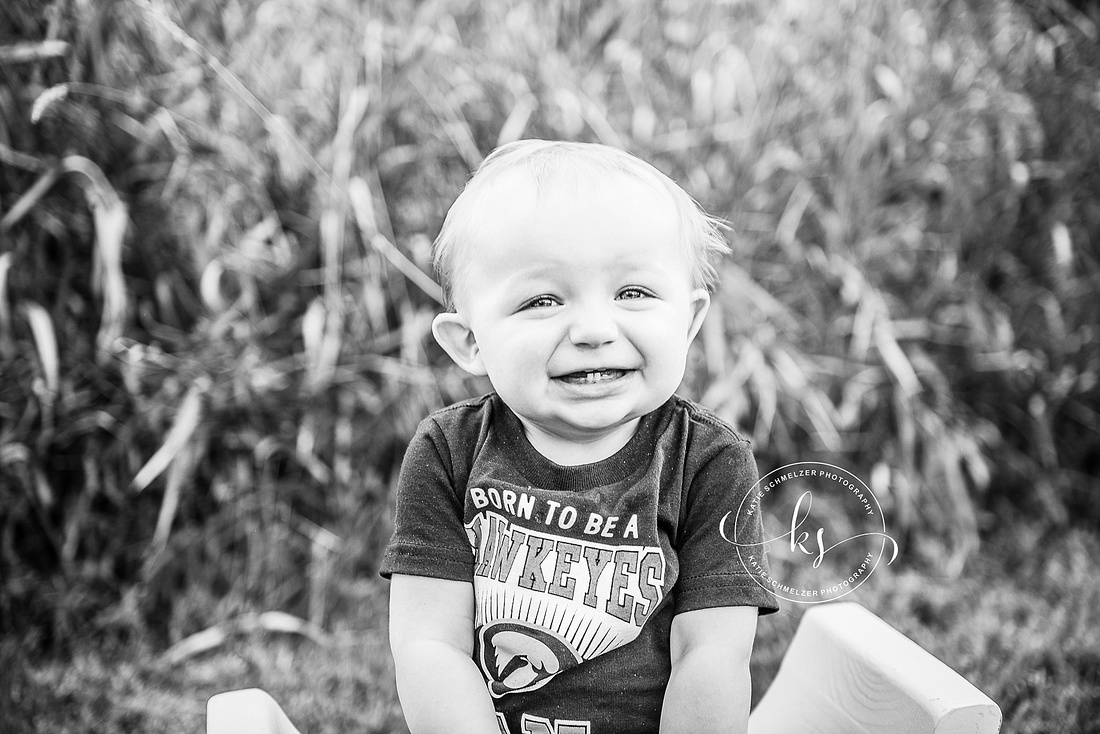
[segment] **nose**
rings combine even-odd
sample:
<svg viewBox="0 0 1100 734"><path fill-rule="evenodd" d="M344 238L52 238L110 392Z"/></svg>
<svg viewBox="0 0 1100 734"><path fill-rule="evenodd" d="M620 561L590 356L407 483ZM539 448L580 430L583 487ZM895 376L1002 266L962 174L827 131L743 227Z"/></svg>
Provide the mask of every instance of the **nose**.
<svg viewBox="0 0 1100 734"><path fill-rule="evenodd" d="M577 311L569 327L568 336L572 344L579 347L598 347L615 341L619 335L619 327L612 313L610 308L598 306L588 306Z"/></svg>

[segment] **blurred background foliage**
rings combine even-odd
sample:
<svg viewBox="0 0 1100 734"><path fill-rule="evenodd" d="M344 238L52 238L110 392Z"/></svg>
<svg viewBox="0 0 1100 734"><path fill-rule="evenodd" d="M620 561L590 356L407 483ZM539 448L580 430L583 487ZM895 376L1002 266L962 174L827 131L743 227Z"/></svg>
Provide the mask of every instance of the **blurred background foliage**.
<svg viewBox="0 0 1100 734"><path fill-rule="evenodd" d="M383 643L385 588L372 579L392 515L392 487L407 438L426 412L489 387L458 372L430 340L430 319L440 308L427 253L448 206L472 170L495 145L525 136L596 141L627 148L665 171L729 225L733 254L720 265L722 281L683 388L752 436L762 473L789 461L820 460L844 466L871 483L902 546L901 566L866 603L974 679L1005 708L1009 731L1048 731L1051 723L1100 719L1098 524L1100 520L1100 13L1065 0L711 0L400 1L354 0L7 0L0 12L0 660L0 708L49 722L53 731L169 729L182 716L200 722L202 697L247 678L281 691L319 731L400 729ZM180 672L179 664L243 631L290 631L330 649L250 648L245 671ZM761 633L756 695L771 676L794 623ZM292 670L328 670L304 684Z"/></svg>

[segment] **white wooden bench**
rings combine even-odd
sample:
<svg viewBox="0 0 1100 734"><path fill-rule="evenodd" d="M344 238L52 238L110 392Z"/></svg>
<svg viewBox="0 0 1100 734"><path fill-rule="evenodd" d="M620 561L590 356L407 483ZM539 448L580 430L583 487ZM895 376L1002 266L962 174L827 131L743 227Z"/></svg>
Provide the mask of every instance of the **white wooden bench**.
<svg viewBox="0 0 1100 734"><path fill-rule="evenodd" d="M269 694L262 690L253 688L222 693L212 696L207 705L207 734L300 734L299 730L292 724L283 710Z"/></svg>
<svg viewBox="0 0 1100 734"><path fill-rule="evenodd" d="M995 734L1000 730L1001 713L997 705L960 675L860 605L846 602L820 605L806 611L773 682L749 718L749 734ZM257 688L217 694L208 701L207 734L300 734L271 696Z"/></svg>
<svg viewBox="0 0 1100 734"><path fill-rule="evenodd" d="M1000 730L1001 713L997 705L962 676L856 602L821 604L806 611L790 644L775 679L749 717L749 734L994 734Z"/></svg>

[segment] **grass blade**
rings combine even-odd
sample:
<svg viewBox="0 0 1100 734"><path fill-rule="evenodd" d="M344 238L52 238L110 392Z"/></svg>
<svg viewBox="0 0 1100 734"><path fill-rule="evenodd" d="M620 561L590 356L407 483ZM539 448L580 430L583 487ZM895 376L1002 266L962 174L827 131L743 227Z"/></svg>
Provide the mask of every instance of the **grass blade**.
<svg viewBox="0 0 1100 734"><path fill-rule="evenodd" d="M520 139L529 122L531 117L538 108L538 100L533 94L525 93L516 100L511 111L500 128L497 140L497 147Z"/></svg>
<svg viewBox="0 0 1100 734"><path fill-rule="evenodd" d="M12 340L12 334L11 311L8 294L8 273L11 267L12 256L10 252L0 254L0 356L8 356L13 352Z"/></svg>
<svg viewBox="0 0 1100 734"><path fill-rule="evenodd" d="M0 233L5 233L25 217L26 215L51 188L60 176L60 171L56 168L50 168L41 175L35 182L15 203L0 221Z"/></svg>
<svg viewBox="0 0 1100 734"><path fill-rule="evenodd" d="M30 63L63 57L68 53L70 46L68 42L56 40L46 40L38 42L26 42L0 46L0 65L10 65Z"/></svg>
<svg viewBox="0 0 1100 734"><path fill-rule="evenodd" d="M29 302L22 306L33 335L47 389L52 397L56 397L59 389L59 359L58 344L52 320L44 308L35 302Z"/></svg>
<svg viewBox="0 0 1100 734"><path fill-rule="evenodd" d="M80 174L85 195L94 217L96 238L96 276L92 286L103 295L103 314L97 340L101 359L109 355L111 344L122 335L128 299L122 267L122 254L124 238L130 220L127 208L102 171L94 162L82 156L68 156L61 161L61 172Z"/></svg>
<svg viewBox="0 0 1100 734"><path fill-rule="evenodd" d="M148 558L155 560L166 547L172 524L177 513L183 485L187 478L194 463L194 452L191 446L185 444L167 469L166 489L162 500L151 545L152 552Z"/></svg>
<svg viewBox="0 0 1100 734"><path fill-rule="evenodd" d="M298 617L279 611L268 611L257 614L247 613L195 633L176 643L162 654L161 659L169 665L177 664L195 656L217 648L227 641L232 635L252 633L258 631L276 632L300 635L323 647L329 645L329 639L324 630Z"/></svg>
<svg viewBox="0 0 1100 734"><path fill-rule="evenodd" d="M361 178L356 177L349 180L348 193L354 214L363 239L382 255L407 278L439 304L444 304L441 288L433 279L422 271L392 243L378 231L373 211L372 197L368 184Z"/></svg>
<svg viewBox="0 0 1100 734"><path fill-rule="evenodd" d="M884 363L896 380L906 396L911 397L921 391L921 384L908 358L898 343L888 323L881 319L875 324L874 335L874 342Z"/></svg>
<svg viewBox="0 0 1100 734"><path fill-rule="evenodd" d="M209 385L207 380L200 380L189 389L181 403L174 422L163 444L136 474L130 485L133 492L140 492L162 473L184 448L201 421L203 397Z"/></svg>
<svg viewBox="0 0 1100 734"><path fill-rule="evenodd" d="M68 84L58 84L44 91L36 98L32 108L30 118L32 123L37 124L53 105L63 100L68 96L70 88Z"/></svg>

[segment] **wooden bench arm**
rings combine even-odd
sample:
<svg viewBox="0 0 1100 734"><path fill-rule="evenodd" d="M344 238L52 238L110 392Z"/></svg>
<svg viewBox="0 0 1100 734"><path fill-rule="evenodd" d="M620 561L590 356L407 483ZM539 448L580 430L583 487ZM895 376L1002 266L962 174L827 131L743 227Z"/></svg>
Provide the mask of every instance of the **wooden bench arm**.
<svg viewBox="0 0 1100 734"><path fill-rule="evenodd" d="M207 734L301 734L274 699L265 691L258 689L245 689L217 694L210 698L207 705Z"/></svg>
<svg viewBox="0 0 1100 734"><path fill-rule="evenodd" d="M959 674L856 602L827 603L807 610L784 657L776 677L750 716L749 734L997 734L1002 718L998 705Z"/></svg>

